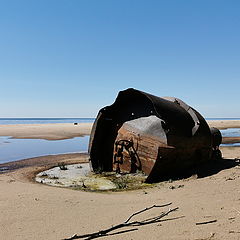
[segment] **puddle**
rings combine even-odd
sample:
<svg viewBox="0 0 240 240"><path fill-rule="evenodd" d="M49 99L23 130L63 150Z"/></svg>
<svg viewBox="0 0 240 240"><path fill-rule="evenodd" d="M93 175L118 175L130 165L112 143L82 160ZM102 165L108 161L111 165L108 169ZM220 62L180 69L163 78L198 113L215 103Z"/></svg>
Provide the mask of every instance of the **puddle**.
<svg viewBox="0 0 240 240"><path fill-rule="evenodd" d="M76 137L71 139L61 140L54 140L48 141L50 140L36 139L15 139L8 137L0 137L0 164L13 161L41 156L47 155L58 154L70 153L83 152L87 152L89 140L89 136L85 136L83 137Z"/></svg>
<svg viewBox="0 0 240 240"><path fill-rule="evenodd" d="M111 191L131 190L136 189L143 188L150 185L144 183L146 176L140 173L138 174L116 174L115 172L96 174L91 171L89 163L84 163L80 164L76 164L56 167L42 172L36 175L35 179L37 182L53 186L64 187L71 188L76 190L95 191L106 191L113 190ZM64 168L66 170L60 170Z"/></svg>

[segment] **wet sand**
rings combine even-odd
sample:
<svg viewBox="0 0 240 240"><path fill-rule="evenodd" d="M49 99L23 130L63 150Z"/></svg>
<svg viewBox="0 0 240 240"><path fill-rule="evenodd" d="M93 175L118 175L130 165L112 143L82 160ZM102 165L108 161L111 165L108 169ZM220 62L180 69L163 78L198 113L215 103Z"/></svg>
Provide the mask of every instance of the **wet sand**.
<svg viewBox="0 0 240 240"><path fill-rule="evenodd" d="M127 192L109 193L101 193L87 192L48 186L36 183L32 179L36 173L52 166L56 166L58 162L71 163L88 161L88 156L79 154L69 154L49 156L10 163L4 167L12 167L12 171L0 174L0 233L6 240L31 239L63 239L74 234L85 234L104 229L123 222L133 213L155 204L163 204L172 202L171 208L178 207L180 208L163 219L164 221L152 224L134 227L136 230L100 238L104 240L127 239L141 240L146 239L180 239L184 240L231 239L240 239L240 230L239 226L240 216L240 167L234 159L240 157L240 147L221 147L222 152L225 159L217 164L207 167L201 175L175 181L170 181L161 183L152 188ZM168 206L162 209L155 208L133 219L137 220L157 216L163 211L168 210ZM50 136L44 135L44 137L62 137L70 136L70 133L56 134L52 131ZM213 223L196 225L197 222L209 222ZM23 136L29 136L29 133L22 132ZM124 230L129 230L134 228L126 228ZM227 126L224 122L221 126ZM38 138L36 131L34 136ZM43 137L42 133L38 136ZM229 128L233 126L228 124ZM234 126L238 126L235 122Z"/></svg>
<svg viewBox="0 0 240 240"><path fill-rule="evenodd" d="M225 137L222 139L222 143L225 144L240 143L240 137Z"/></svg>

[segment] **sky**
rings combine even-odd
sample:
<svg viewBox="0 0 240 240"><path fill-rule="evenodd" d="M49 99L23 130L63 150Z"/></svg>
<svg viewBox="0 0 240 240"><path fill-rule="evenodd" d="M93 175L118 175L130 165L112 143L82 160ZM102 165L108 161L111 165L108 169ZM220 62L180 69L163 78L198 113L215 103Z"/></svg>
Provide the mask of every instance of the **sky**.
<svg viewBox="0 0 240 240"><path fill-rule="evenodd" d="M129 88L135 88L159 96L171 96L179 98L196 109L205 117L240 117L240 1L233 0L99 0L0 0L0 118L17 117L95 117L100 108L113 103L119 91Z"/></svg>

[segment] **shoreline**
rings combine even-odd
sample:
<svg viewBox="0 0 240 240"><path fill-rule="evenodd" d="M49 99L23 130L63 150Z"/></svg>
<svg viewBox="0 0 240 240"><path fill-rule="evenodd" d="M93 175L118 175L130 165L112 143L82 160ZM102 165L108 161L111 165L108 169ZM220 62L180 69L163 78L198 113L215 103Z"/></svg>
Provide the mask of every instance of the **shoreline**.
<svg viewBox="0 0 240 240"><path fill-rule="evenodd" d="M70 164L85 163L89 162L89 155L86 153L70 153L68 154L63 154L49 155L31 158L14 161L0 164L0 176L3 175L9 175L13 176L21 181L36 183L34 179L37 173L44 171L57 166L60 164L68 165Z"/></svg>

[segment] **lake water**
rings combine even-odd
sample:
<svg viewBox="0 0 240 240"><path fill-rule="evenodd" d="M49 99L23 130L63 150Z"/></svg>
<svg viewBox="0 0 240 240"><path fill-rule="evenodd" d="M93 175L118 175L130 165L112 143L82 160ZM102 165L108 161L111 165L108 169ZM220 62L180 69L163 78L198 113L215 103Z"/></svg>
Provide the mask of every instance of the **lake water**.
<svg viewBox="0 0 240 240"><path fill-rule="evenodd" d="M84 123L94 122L95 118L0 118L0 125L4 125L19 124L41 124L58 123L81 123L86 122Z"/></svg>
<svg viewBox="0 0 240 240"><path fill-rule="evenodd" d="M8 137L0 137L0 164L2 163L29 158L47 155L58 154L70 153L74 153L87 152L89 140L89 136L85 136L83 137L76 137L71 139L61 140L55 140L31 139L15 139Z"/></svg>

